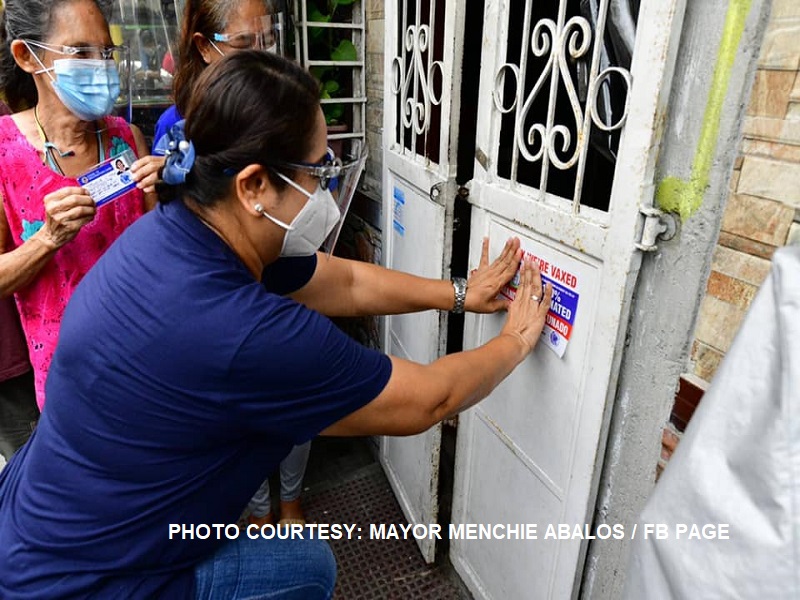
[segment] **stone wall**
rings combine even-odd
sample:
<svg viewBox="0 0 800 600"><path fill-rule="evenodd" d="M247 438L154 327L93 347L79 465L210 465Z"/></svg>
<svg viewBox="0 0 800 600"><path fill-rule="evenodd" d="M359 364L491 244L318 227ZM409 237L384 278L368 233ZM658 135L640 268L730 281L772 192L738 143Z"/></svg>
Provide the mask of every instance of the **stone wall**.
<svg viewBox="0 0 800 600"><path fill-rule="evenodd" d="M692 344L690 371L682 376L669 421L662 432L662 450L656 473L657 478L666 466L702 396L734 339L748 308L770 270L772 254L781 246L800 243L800 2L796 0L773 0L769 23L762 46L749 104L743 124L742 137L709 276Z"/></svg>
<svg viewBox="0 0 800 600"><path fill-rule="evenodd" d="M700 313L691 355L693 380L701 386L710 381L731 343L752 300L769 271L771 257L777 248L790 243L800 243L800 2L796 0L773 0L772 12L762 48L749 106L743 127L743 136L710 275Z"/></svg>
<svg viewBox="0 0 800 600"><path fill-rule="evenodd" d="M384 32L385 16L383 0L364 0L366 4L365 10L367 23L366 60L367 105L366 110L366 139L370 154L362 184L362 190L379 202L382 185L382 142L384 75Z"/></svg>
<svg viewBox="0 0 800 600"><path fill-rule="evenodd" d="M729 0L704 0L675 3L682 15L674 76L670 81L670 96L659 150L655 181L657 185L669 177L690 180L698 160L698 147L709 127L719 126L714 145L702 159L709 161L708 185L697 212L683 224L677 236L667 242L660 242L656 251L643 256L624 346L595 509L594 523L622 523L628 531L637 520L655 484L655 474L662 446L666 457L678 443L677 427L665 426L674 408L678 422L690 418L686 404L697 400L696 390L681 381L678 404L675 391L687 364L726 205L731 176L741 147L741 134L772 4L779 5L782 0L749 0L740 3ZM629 565L630 540L597 540L590 541L580 596L583 600L615 600L622 597ZM733 35L746 7L747 11L740 40ZM719 67L726 75L724 98L720 88L720 77L713 75ZM718 101L718 116L712 106Z"/></svg>

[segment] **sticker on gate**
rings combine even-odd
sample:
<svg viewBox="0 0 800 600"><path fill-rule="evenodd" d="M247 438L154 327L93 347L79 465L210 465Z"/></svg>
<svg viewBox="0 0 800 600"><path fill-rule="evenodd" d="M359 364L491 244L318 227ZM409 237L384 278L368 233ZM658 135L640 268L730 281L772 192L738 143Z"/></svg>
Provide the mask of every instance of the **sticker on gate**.
<svg viewBox="0 0 800 600"><path fill-rule="evenodd" d="M405 232L405 224L404 226L405 219L404 215L405 209L405 193L399 188L394 186L393 195L394 202L393 213L393 228L400 236L404 236Z"/></svg>
<svg viewBox="0 0 800 600"><path fill-rule="evenodd" d="M528 251L524 251L524 258L533 260L539 267L543 283L549 283L552 287L552 295L550 307L541 336L542 342L560 358L564 356L572 334L579 303L578 278L576 274L537 256ZM515 298L517 287L519 283L520 274L519 269L510 283L502 289L500 294L511 300Z"/></svg>

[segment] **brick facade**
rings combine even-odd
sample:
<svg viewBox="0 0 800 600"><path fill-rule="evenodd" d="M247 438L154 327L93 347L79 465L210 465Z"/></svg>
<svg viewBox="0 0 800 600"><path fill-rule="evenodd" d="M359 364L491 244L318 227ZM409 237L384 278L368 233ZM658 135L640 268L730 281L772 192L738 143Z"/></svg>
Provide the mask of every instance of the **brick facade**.
<svg viewBox="0 0 800 600"><path fill-rule="evenodd" d="M743 138L731 181L730 192L722 222L719 240L713 259L705 296L702 302L691 353L690 371L682 380L670 423L664 430L661 467L675 448L674 435L682 433L687 421L677 415L687 402L684 390L689 389L693 410L729 348L754 297L769 271L771 258L777 247L800 242L800 3L796 0L773 0L772 12L762 47L747 114L743 124Z"/></svg>

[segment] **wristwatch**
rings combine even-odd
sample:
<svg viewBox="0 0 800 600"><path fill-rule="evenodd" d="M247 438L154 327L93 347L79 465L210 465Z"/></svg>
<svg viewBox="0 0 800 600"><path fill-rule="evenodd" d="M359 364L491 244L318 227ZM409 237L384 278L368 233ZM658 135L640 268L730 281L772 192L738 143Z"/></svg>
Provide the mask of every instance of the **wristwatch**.
<svg viewBox="0 0 800 600"><path fill-rule="evenodd" d="M460 277L451 278L454 289L454 305L450 312L456 314L463 314L465 304L467 289L467 279Z"/></svg>

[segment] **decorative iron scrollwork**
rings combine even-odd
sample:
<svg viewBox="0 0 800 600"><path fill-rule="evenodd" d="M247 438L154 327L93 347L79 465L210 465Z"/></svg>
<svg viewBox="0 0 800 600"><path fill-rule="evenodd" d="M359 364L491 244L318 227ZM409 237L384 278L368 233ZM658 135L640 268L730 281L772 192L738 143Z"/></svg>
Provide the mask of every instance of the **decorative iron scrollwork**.
<svg viewBox="0 0 800 600"><path fill-rule="evenodd" d="M402 123L405 128L413 128L417 135L427 132L431 122L431 107L441 105L441 93L437 96L432 80L437 70L443 75L443 61L433 61L426 67L425 56L431 45L431 35L430 26L423 24L416 24L407 26L403 39L404 54L393 59L393 79L392 92L400 96L402 109Z"/></svg>
<svg viewBox="0 0 800 600"><path fill-rule="evenodd" d="M578 179L575 192L575 202L580 198L587 148L592 125L607 133L623 128L629 109L631 78L629 70L616 66L600 69L600 54L604 51L602 41L609 1L601 0L595 31L589 20L580 15L566 19L565 0L561 0L558 19L540 19L532 28L529 40L524 43L519 65L508 62L502 65L496 73L493 94L495 109L503 115L516 111L514 141L519 155L528 162L543 162L541 183L543 191L546 185L548 165L554 165L557 169L566 170L578 166ZM621 115L606 123L599 110L598 96L614 74L621 76L625 86L625 102ZM567 93L573 124L556 123L556 105L560 88ZM526 49L535 57L546 61L528 96L523 97L528 74L530 56ZM590 64L583 103L579 96L577 82L569 66L578 62ZM548 86L549 96L546 118L530 124L534 103ZM509 74L514 76L513 87L516 91L509 104L504 101L504 90L510 89L505 80Z"/></svg>

